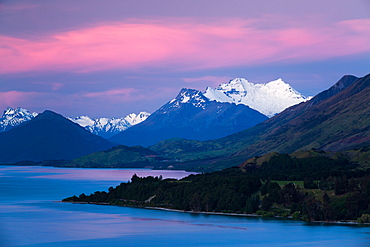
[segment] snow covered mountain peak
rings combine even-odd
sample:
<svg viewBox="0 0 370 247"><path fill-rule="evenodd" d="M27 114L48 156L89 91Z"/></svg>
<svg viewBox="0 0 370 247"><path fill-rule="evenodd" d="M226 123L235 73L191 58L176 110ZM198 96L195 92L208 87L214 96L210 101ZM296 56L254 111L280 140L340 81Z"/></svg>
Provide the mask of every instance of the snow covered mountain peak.
<svg viewBox="0 0 370 247"><path fill-rule="evenodd" d="M95 122L94 120L87 116L79 116L74 119L68 118L70 120L78 124L83 127L89 126L94 124Z"/></svg>
<svg viewBox="0 0 370 247"><path fill-rule="evenodd" d="M150 113L146 112L141 112L138 114L132 113L128 115L124 118L131 126L138 124L147 119L150 115Z"/></svg>
<svg viewBox="0 0 370 247"><path fill-rule="evenodd" d="M78 124L86 129L92 133L99 135L105 138L109 138L114 135L124 130L145 120L150 114L146 112L140 112L139 114L131 113L125 117L119 118L91 118L87 116L80 116L73 119L69 118L72 121Z"/></svg>
<svg viewBox="0 0 370 247"><path fill-rule="evenodd" d="M27 118L30 117L34 117L38 115L38 113L31 113L27 110L23 108L19 107L15 108L17 109L10 108L12 107L7 107L3 114L3 118L11 118L16 116L21 117Z"/></svg>
<svg viewBox="0 0 370 247"><path fill-rule="evenodd" d="M205 107L205 103L209 101L203 94L202 92L198 90L192 89L183 88L179 93L176 98L172 100L168 103L170 105L165 105L166 108L170 107L170 108L174 107L177 108L181 106L183 104L191 104L196 107L200 107L203 108Z"/></svg>
<svg viewBox="0 0 370 247"><path fill-rule="evenodd" d="M22 123L30 120L38 115L38 113L31 113L27 110L23 108L19 107L14 109L10 107L8 107L4 112L0 120L0 132L2 132L10 129Z"/></svg>
<svg viewBox="0 0 370 247"><path fill-rule="evenodd" d="M288 84L284 82L281 78L267 83L254 84L243 78L236 78L226 83L222 83L215 89L208 87L203 95L212 101L225 102L248 105L251 108L256 110L269 117L271 117L291 106L305 101L309 99L304 96L295 90Z"/></svg>

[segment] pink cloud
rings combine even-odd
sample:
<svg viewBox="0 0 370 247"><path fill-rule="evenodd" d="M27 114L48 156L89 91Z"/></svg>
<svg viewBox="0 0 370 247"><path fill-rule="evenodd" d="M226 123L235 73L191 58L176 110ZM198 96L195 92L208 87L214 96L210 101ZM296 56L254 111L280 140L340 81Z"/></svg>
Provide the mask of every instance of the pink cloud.
<svg viewBox="0 0 370 247"><path fill-rule="evenodd" d="M320 26L316 24L304 23L299 23L294 26L282 24L272 29L266 29L260 26L261 23L266 24L266 20L238 20L232 19L211 23L201 24L194 21L185 23L174 20L158 21L134 21L123 23L108 23L89 28L60 33L32 40L12 37L1 36L0 55L5 62L0 65L0 74L30 71L67 71L84 72L115 69L144 69L153 68L163 70L179 70L183 71L191 69L213 68L233 66L262 64L283 61L297 61L318 60L362 53L370 51L370 19L344 21ZM278 18L272 21L279 22Z"/></svg>
<svg viewBox="0 0 370 247"><path fill-rule="evenodd" d="M117 96L122 97L131 97L132 93L136 91L135 89L131 88L125 88L121 89L115 89L104 91L99 92L95 92L85 93L81 94L82 97L93 98L98 98L102 97L108 99L110 98L108 97L113 97ZM109 98L106 98L107 97Z"/></svg>
<svg viewBox="0 0 370 247"><path fill-rule="evenodd" d="M23 102L25 102L33 99L34 98L39 96L43 94L42 93L36 92L32 92L12 91L8 91L6 92L0 92L0 97L1 101L0 106L3 110L4 109L9 106L12 107L17 107L22 106Z"/></svg>

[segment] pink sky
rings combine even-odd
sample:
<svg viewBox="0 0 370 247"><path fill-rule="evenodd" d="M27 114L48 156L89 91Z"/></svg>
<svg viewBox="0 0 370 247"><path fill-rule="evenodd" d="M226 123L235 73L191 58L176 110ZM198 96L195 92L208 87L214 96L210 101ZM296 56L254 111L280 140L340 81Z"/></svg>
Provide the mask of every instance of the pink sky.
<svg viewBox="0 0 370 247"><path fill-rule="evenodd" d="M370 6L366 1L351 1L353 10L359 11L356 16L343 1L327 1L335 4L334 12L324 8L330 6L314 1L310 4L279 0L266 2L276 6L276 12L271 6L265 11L252 1L232 1L245 8L245 16L239 11L224 13L230 7L223 2L219 4L209 1L198 1L199 6L212 6L209 15L206 9L183 11L169 4L165 7L172 10L171 15L149 7L141 9L137 5L125 6L115 1L117 9L131 8L137 11L137 17L133 17L134 13L118 15L113 8L96 16L92 10L101 6L97 1L91 1L90 12L83 10L83 4L69 5L44 3L35 4L28 1L20 1L16 4L5 1L2 5L6 27L0 25L0 54L3 61L0 65L0 108L21 106L36 111L50 109L69 116L84 114L99 116L119 117L134 111L153 111L175 96L182 86L204 90L206 86L214 86L235 77L244 77L253 82L265 82L281 77L299 91L305 94L315 94L332 85L344 74L364 75L370 72L370 63L363 62L370 57L370 13L362 10ZM290 9L282 9L280 4L290 4ZM55 12L55 8L60 8L59 16ZM343 15L345 9L351 14ZM308 12L316 7L318 11Z"/></svg>
<svg viewBox="0 0 370 247"><path fill-rule="evenodd" d="M89 28L52 34L38 38L18 38L1 36L2 46L0 53L5 62L0 65L0 73L5 74L35 71L71 71L79 73L114 69L127 70L134 70L138 68L160 68L165 67L174 71L183 70L183 71L247 65L261 65L273 62L285 61L290 62L294 61L321 60L370 52L370 18L343 21L324 26L310 26L305 23L291 27L279 27L267 31L258 27L258 20L227 20L205 24L194 22L172 24L175 20L155 21L148 21L144 23L138 20L132 20L128 23L105 23ZM272 20L279 21L277 16Z"/></svg>

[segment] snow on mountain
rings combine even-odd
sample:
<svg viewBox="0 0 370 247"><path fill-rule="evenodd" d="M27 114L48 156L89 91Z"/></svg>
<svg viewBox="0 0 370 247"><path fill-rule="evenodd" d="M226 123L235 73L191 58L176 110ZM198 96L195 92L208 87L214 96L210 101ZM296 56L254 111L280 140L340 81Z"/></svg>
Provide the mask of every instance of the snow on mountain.
<svg viewBox="0 0 370 247"><path fill-rule="evenodd" d="M3 132L8 130L24 122L28 121L32 119L38 115L38 113L31 113L27 110L19 107L15 109L8 107L4 112L0 120L0 132Z"/></svg>
<svg viewBox="0 0 370 247"><path fill-rule="evenodd" d="M215 89L208 87L203 95L212 101L225 102L248 105L251 108L256 110L269 117L271 117L281 112L285 109L293 105L309 100L311 98L304 96L292 88L289 84L285 83L281 78L267 83L254 84L243 78L235 78L229 82L221 84Z"/></svg>
<svg viewBox="0 0 370 247"><path fill-rule="evenodd" d="M121 118L91 118L87 116L81 116L74 118L67 118L70 120L78 124L86 129L92 133L99 135L103 137L108 138L124 130L145 120L150 114L146 112L141 112L138 114L133 113ZM2 117L0 119L0 132L6 131L24 122L28 121L32 119L38 115L38 113L31 113L27 110L19 107L15 109L8 107L4 112Z"/></svg>
<svg viewBox="0 0 370 247"><path fill-rule="evenodd" d="M186 104L190 104L198 108L205 109L211 100L222 103L232 103L245 105L269 117L273 116L287 108L293 105L309 100L310 98L304 96L295 90L281 79L266 83L256 84L250 82L243 78L235 78L229 82L221 84L215 89L208 87L204 93L200 91L192 89L182 89L176 98L167 103L158 110L158 113L165 114L172 109L179 108ZM150 114L146 112L141 112L138 114L133 113L121 118L91 118L87 116L81 116L70 120L80 125L95 134L108 138L132 126L140 123L147 119ZM37 113L30 113L27 109L19 108L15 109L8 107L0 120L0 133L18 125L23 122L28 121L37 116Z"/></svg>
<svg viewBox="0 0 370 247"><path fill-rule="evenodd" d="M114 135L124 130L145 120L150 114L146 112L141 112L138 114L132 113L125 117L121 118L91 118L87 116L80 116L73 119L69 118L72 121L78 124L86 129L92 133L101 136L105 138L109 138Z"/></svg>
<svg viewBox="0 0 370 247"><path fill-rule="evenodd" d="M198 108L203 108L204 110L206 106L209 101L209 99L204 96L202 92L198 90L192 89L183 88L179 93L176 98L173 99L159 109L159 111L163 114L165 114L169 109L174 108L178 108L182 106L184 104L190 104Z"/></svg>
<svg viewBox="0 0 370 247"><path fill-rule="evenodd" d="M138 114L132 113L126 116L124 119L132 126L140 123L147 119L150 115L150 113L145 112L141 112Z"/></svg>
<svg viewBox="0 0 370 247"><path fill-rule="evenodd" d="M220 138L251 127L269 118L265 115L245 105L212 101L205 97L200 90L182 88L176 97L165 104L147 118L147 120L122 132L121 132L109 139L110 141L130 146L139 145L146 147L167 139L176 138L183 138L193 140L207 140Z"/></svg>

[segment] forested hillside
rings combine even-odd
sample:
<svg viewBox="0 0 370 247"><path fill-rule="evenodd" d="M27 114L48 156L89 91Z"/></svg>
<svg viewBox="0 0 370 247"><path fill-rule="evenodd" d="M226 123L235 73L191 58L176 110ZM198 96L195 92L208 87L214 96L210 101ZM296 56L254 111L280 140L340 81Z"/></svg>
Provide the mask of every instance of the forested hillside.
<svg viewBox="0 0 370 247"><path fill-rule="evenodd" d="M151 177L141 178L134 175L129 183L122 183L115 188L111 187L108 191L96 192L90 195L83 194L67 198L62 201L73 202L101 203L126 206L157 207L187 211L232 213L249 214L253 213L265 216L279 216L310 221L340 221L357 220L361 222L367 222L370 214L370 169L358 163L354 163L345 158L342 154L334 153L330 154L317 150L304 153L296 153L291 155L274 153L249 160L239 167L234 167L219 171L189 176L180 180ZM362 154L367 154L368 149L356 150Z"/></svg>

